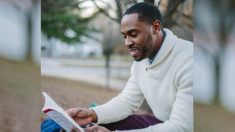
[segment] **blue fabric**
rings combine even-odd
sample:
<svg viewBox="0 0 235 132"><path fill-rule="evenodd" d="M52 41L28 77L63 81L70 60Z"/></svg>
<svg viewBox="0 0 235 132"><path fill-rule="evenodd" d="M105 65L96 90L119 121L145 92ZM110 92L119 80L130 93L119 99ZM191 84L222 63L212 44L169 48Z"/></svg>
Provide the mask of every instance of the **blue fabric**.
<svg viewBox="0 0 235 132"><path fill-rule="evenodd" d="M45 119L41 124L41 132L60 132L61 128L62 129L56 122L49 118Z"/></svg>

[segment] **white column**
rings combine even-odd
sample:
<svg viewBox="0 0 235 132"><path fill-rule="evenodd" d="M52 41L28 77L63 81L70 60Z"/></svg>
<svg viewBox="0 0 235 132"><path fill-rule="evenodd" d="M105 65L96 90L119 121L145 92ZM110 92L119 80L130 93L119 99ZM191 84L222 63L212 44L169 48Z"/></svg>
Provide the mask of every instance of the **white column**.
<svg viewBox="0 0 235 132"><path fill-rule="evenodd" d="M15 60L24 60L26 56L27 46L27 20L25 14L20 9L16 8L8 3L0 2L0 49L0 56L8 59Z"/></svg>
<svg viewBox="0 0 235 132"><path fill-rule="evenodd" d="M228 44L225 50L224 56L222 57L221 62L221 93L220 91L221 99L221 103L229 110L235 112L235 27L234 29L234 33L231 35L229 41L228 39Z"/></svg>
<svg viewBox="0 0 235 132"><path fill-rule="evenodd" d="M41 5L40 0L35 6L33 9L32 18L32 55L34 62L37 62L35 63L40 64L41 58Z"/></svg>
<svg viewBox="0 0 235 132"><path fill-rule="evenodd" d="M200 103L205 104L209 104L213 102L215 93L215 88L214 90L215 85L214 76L215 76L214 69L214 62L211 56L207 53L203 52L203 50L196 46L194 46L194 74L193 91L194 101Z"/></svg>

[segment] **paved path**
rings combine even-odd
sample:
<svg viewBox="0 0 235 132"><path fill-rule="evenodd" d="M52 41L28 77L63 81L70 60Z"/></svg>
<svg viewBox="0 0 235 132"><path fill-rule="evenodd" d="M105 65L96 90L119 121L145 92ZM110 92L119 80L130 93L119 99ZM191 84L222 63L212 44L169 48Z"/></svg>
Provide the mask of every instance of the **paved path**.
<svg viewBox="0 0 235 132"><path fill-rule="evenodd" d="M83 81L89 83L98 85L102 86L106 87L105 86L109 85L109 87L114 89L119 90L123 89L129 76L129 68L131 64L131 63L112 62L111 65L112 66L111 71L111 78L109 84L107 84L106 77L106 71L104 67L104 62L96 60L95 61L89 60L75 60L55 59L47 59L43 58L41 62L41 74L44 76L50 76L63 78L67 79Z"/></svg>

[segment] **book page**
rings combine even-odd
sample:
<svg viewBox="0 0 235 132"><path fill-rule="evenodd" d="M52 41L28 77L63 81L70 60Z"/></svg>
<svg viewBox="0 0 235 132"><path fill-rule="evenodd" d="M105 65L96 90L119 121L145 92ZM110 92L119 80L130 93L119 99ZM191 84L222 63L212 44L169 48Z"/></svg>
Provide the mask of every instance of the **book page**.
<svg viewBox="0 0 235 132"><path fill-rule="evenodd" d="M84 132L83 128L80 127L66 112L59 106L55 103L55 102L47 93L43 92L42 94L44 95L45 99L45 104L42 110L45 113L58 124L65 130L70 132L72 129L76 129L82 132Z"/></svg>

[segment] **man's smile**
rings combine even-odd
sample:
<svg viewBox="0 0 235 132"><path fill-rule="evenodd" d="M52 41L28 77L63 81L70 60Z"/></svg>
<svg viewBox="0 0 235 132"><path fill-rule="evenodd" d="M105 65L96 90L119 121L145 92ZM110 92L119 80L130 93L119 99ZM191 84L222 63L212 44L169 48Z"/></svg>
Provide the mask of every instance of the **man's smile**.
<svg viewBox="0 0 235 132"><path fill-rule="evenodd" d="M133 48L128 48L130 55L134 57L138 56L139 52L139 48L135 47L131 47Z"/></svg>

